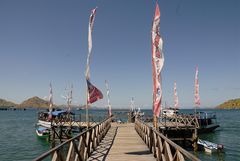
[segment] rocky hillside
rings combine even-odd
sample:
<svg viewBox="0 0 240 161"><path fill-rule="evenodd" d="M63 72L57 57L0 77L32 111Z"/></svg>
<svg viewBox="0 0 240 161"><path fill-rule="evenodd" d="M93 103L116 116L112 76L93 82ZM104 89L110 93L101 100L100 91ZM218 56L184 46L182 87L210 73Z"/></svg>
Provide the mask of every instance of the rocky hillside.
<svg viewBox="0 0 240 161"><path fill-rule="evenodd" d="M3 107L14 107L17 105L15 103L2 99L0 99L0 108Z"/></svg>
<svg viewBox="0 0 240 161"><path fill-rule="evenodd" d="M30 98L24 101L19 105L17 106L20 108L30 108L28 107L37 108L48 108L49 106L49 102L42 99L36 96L31 98Z"/></svg>
<svg viewBox="0 0 240 161"><path fill-rule="evenodd" d="M235 99L229 100L217 106L218 109L231 109L240 108L240 97L239 99Z"/></svg>

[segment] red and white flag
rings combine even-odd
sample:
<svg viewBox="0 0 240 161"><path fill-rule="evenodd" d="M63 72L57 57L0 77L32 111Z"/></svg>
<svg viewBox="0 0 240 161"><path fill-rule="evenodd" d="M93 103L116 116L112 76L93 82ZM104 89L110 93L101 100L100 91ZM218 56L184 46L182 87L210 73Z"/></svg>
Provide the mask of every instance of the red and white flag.
<svg viewBox="0 0 240 161"><path fill-rule="evenodd" d="M94 21L96 13L96 11L97 7L91 11L91 14L89 20L88 36L88 54L87 58L86 73L86 79L90 79L90 57L92 49L92 33Z"/></svg>
<svg viewBox="0 0 240 161"><path fill-rule="evenodd" d="M198 66L196 67L195 82L195 103L196 107L200 107L200 103L199 88L198 73Z"/></svg>
<svg viewBox="0 0 240 161"><path fill-rule="evenodd" d="M178 100L177 89L176 80L174 83L174 108L177 109L178 109L179 104Z"/></svg>
<svg viewBox="0 0 240 161"><path fill-rule="evenodd" d="M163 67L164 63L164 56L162 50L163 42L159 32L160 24L160 12L158 4L156 4L156 6L154 18L152 28L152 64L153 82L153 112L155 116L159 117L160 111L161 111L162 93L162 92L161 71Z"/></svg>
<svg viewBox="0 0 240 161"><path fill-rule="evenodd" d="M98 100L103 98L103 96L102 92L93 85L91 83L89 80L85 80L87 81L88 95L88 101L87 99L88 103L93 103L97 101Z"/></svg>
<svg viewBox="0 0 240 161"><path fill-rule="evenodd" d="M108 107L108 113L110 117L112 115L111 108L110 100L109 91L109 86L107 80L105 80L105 83L107 91Z"/></svg>

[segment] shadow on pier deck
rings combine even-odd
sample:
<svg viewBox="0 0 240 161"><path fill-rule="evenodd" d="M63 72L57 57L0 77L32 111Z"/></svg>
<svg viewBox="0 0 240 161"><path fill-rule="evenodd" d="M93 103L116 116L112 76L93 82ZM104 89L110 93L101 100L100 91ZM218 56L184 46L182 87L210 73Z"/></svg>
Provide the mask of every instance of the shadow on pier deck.
<svg viewBox="0 0 240 161"><path fill-rule="evenodd" d="M122 161L126 160L129 161L165 160L170 161L181 161L188 160L199 161L199 159L176 144L167 138L157 130L138 120L134 123L119 124L111 122L112 118L110 118L94 126L74 137L59 145L33 160L36 161L44 160L50 157L52 161L78 161L93 160L100 161L104 160L115 161L117 160Z"/></svg>
<svg viewBox="0 0 240 161"><path fill-rule="evenodd" d="M156 160L153 155L140 137L138 137L137 133L134 128L134 123L123 124L119 124L113 123L111 128L106 136L97 148L92 154L88 160L93 161L91 160L96 160L117 161L132 160L145 161L149 161Z"/></svg>

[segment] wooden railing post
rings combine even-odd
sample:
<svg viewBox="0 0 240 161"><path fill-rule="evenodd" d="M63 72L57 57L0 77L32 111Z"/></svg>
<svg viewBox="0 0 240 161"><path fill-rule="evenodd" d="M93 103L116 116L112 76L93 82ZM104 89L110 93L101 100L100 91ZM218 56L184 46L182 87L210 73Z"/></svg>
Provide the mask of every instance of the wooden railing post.
<svg viewBox="0 0 240 161"><path fill-rule="evenodd" d="M87 160L95 148L99 145L100 141L104 138L111 126L111 120L112 118L110 117L85 131L74 137L68 140L53 148L47 152L32 160L35 161L40 161L50 156L51 156L52 160L53 161L73 161L71 160L79 161L83 161ZM65 147L68 147L67 151L66 151Z"/></svg>
<svg viewBox="0 0 240 161"><path fill-rule="evenodd" d="M189 160L196 161L200 161L199 159L192 154L185 150L181 147L176 144L170 140L158 131L157 130L142 122L137 119L136 118L135 127L135 128L137 132L147 145L149 147L149 151L153 153L157 160L164 160L171 161L175 160L180 161L185 161L185 158Z"/></svg>

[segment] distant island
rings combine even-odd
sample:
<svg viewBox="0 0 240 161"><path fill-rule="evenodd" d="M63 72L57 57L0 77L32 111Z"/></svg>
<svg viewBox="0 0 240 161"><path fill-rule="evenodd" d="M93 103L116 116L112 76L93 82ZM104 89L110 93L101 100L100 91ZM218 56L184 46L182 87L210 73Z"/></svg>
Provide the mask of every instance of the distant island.
<svg viewBox="0 0 240 161"><path fill-rule="evenodd" d="M236 99L233 99L226 101L225 102L221 104L216 107L218 109L240 109L240 98Z"/></svg>
<svg viewBox="0 0 240 161"><path fill-rule="evenodd" d="M17 106L18 105L10 101L8 101L4 99L0 99L0 107L3 107L8 108Z"/></svg>
<svg viewBox="0 0 240 161"><path fill-rule="evenodd" d="M45 109L49 108L49 102L42 99L36 96L31 98L30 98L24 101L16 107L21 108L32 108L30 107L39 108L45 108Z"/></svg>
<svg viewBox="0 0 240 161"><path fill-rule="evenodd" d="M49 107L49 102L36 96L33 97L28 99L19 104L14 103L10 101L8 101L4 99L0 99L0 109L6 109L4 110L11 109L20 109L33 108L44 109L48 109ZM67 105L55 105L54 103L53 108L60 108L62 109L67 107ZM72 105L74 108L82 109L86 106L80 106Z"/></svg>
<svg viewBox="0 0 240 161"><path fill-rule="evenodd" d="M4 99L0 99L0 109L17 109L34 108L43 108L47 109L49 106L49 102L42 99L36 96L33 97L28 99L24 101L20 104L17 104L10 101L8 101Z"/></svg>
<svg viewBox="0 0 240 161"><path fill-rule="evenodd" d="M49 102L36 96L33 97L28 99L24 101L20 104L17 104L13 102L4 99L0 99L0 109L14 108L19 109L31 108L48 109L49 107ZM223 103L217 106L216 109L240 109L240 98L236 99L233 99L226 101ZM65 108L68 106L66 105L53 105L53 108ZM72 105L75 108L80 109L84 109L85 107L85 105L80 106ZM96 109L100 109L97 107L92 107L92 108Z"/></svg>

